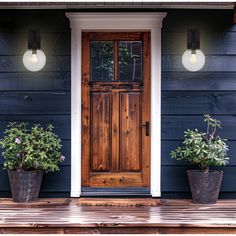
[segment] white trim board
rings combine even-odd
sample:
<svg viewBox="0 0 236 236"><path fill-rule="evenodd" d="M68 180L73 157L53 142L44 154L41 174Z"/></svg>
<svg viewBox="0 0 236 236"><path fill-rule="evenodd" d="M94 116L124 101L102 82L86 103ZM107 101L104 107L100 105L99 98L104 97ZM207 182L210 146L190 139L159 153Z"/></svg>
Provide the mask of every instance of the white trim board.
<svg viewBox="0 0 236 236"><path fill-rule="evenodd" d="M81 38L83 31L151 31L151 123L151 182L150 187L152 197L161 197L161 33L162 21L167 14L162 12L160 13L82 13L74 12L65 14L70 19L71 35L71 117L71 197L80 197L81 193L81 79L81 69L82 65L81 60L81 53L82 49Z"/></svg>

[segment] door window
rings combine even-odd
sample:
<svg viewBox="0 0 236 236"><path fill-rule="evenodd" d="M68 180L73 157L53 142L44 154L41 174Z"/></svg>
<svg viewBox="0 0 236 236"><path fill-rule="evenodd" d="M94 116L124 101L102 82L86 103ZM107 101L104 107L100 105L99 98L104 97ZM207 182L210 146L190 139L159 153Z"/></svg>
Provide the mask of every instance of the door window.
<svg viewBox="0 0 236 236"><path fill-rule="evenodd" d="M112 41L91 41L91 80L94 81L104 81L102 82L108 81L112 81L114 78L114 42Z"/></svg>
<svg viewBox="0 0 236 236"><path fill-rule="evenodd" d="M120 81L138 81L142 80L142 41L120 41L119 44L119 77L118 77Z"/></svg>
<svg viewBox="0 0 236 236"><path fill-rule="evenodd" d="M90 45L91 49L91 81L96 82L121 81L119 82L138 82L143 80L143 60L142 56L143 52L142 49L142 41L120 41L116 40L112 41L97 41L92 40Z"/></svg>

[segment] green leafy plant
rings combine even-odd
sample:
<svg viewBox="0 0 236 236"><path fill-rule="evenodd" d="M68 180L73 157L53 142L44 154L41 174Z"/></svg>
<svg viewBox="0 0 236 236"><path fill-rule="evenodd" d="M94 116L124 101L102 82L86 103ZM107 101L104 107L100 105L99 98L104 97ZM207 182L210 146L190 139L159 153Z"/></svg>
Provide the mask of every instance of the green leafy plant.
<svg viewBox="0 0 236 236"><path fill-rule="evenodd" d="M59 170L58 164L63 161L64 161L65 157L61 155L61 141L59 137L52 131L54 127L50 124L45 128L38 124L33 125L31 128L28 128L28 124L23 122L18 124L19 123L9 123L5 132L2 140L0 140L0 145L3 150L2 155L4 159L4 169L17 170L36 170L55 171Z"/></svg>
<svg viewBox="0 0 236 236"><path fill-rule="evenodd" d="M185 131L183 145L182 147L178 147L170 153L171 158L179 160L189 161L191 163L198 166L201 169L208 171L210 166L224 166L228 163L228 159L227 155L228 147L225 142L228 140L222 139L216 135L217 128L221 128L221 122L213 118L208 114L204 116L204 120L207 124L207 129L205 133L198 131L197 129L193 130L189 130Z"/></svg>

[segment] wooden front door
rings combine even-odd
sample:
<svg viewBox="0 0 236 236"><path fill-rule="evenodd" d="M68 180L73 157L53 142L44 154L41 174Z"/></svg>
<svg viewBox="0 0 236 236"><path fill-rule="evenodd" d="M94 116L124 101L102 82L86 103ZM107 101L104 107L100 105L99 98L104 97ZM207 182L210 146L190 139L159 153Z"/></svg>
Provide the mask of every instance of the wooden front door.
<svg viewBox="0 0 236 236"><path fill-rule="evenodd" d="M150 132L149 128L150 116L150 32L137 32L133 33L121 32L112 33L92 32L84 32L82 36L82 187L111 188L136 187L149 187L150 179Z"/></svg>

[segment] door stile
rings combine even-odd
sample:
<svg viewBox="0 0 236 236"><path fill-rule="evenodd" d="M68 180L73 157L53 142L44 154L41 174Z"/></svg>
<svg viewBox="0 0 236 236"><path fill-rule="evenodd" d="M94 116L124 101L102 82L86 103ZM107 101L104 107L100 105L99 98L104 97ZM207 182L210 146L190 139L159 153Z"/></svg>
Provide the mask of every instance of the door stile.
<svg viewBox="0 0 236 236"><path fill-rule="evenodd" d="M87 33L83 33L82 40L82 46L83 44L82 51L82 82L81 86L82 90L82 98L81 96L82 105L81 103L82 108L82 162L82 186L89 186L90 184L90 165L91 161L90 159L91 155L90 150L90 137L90 128L91 124L90 113L91 112L90 107L90 84L89 86L90 78L90 43L89 34ZM84 157L90 157L88 158L83 158Z"/></svg>
<svg viewBox="0 0 236 236"><path fill-rule="evenodd" d="M146 32L144 33L143 34L143 57L144 55L143 62L144 62L143 69L144 69L143 73L144 81L142 97L142 123L143 121L142 128L142 138L143 136L142 143L142 166L143 172L142 170L143 178L143 186L150 186L150 141L151 133L150 126L151 128L150 119L151 109L150 111L151 92L150 88L151 82L151 50L151 41L150 32ZM149 136L146 136L146 127L143 126L146 121L150 122L149 123Z"/></svg>

